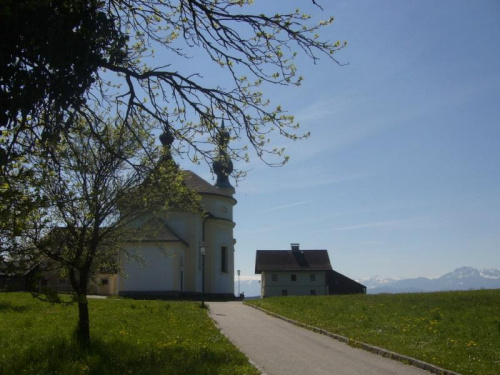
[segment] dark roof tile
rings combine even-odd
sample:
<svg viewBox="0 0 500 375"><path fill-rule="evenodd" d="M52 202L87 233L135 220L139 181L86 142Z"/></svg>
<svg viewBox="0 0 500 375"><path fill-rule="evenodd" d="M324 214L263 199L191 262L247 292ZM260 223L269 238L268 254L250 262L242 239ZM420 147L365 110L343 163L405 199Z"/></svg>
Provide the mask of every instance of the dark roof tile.
<svg viewBox="0 0 500 375"><path fill-rule="evenodd" d="M215 187L193 172L189 170L183 170L184 183L185 183L187 187L201 194L210 194L223 196L234 199L232 196L232 191L229 189L222 189Z"/></svg>
<svg viewBox="0 0 500 375"><path fill-rule="evenodd" d="M180 242L188 246L190 245L181 237L166 223L158 219L154 219L146 224L147 229L143 231L141 230L139 235L134 238L132 242Z"/></svg>
<svg viewBox="0 0 500 375"><path fill-rule="evenodd" d="M257 250L256 258L255 273L260 273L263 271L307 271L332 270L327 250L301 250L297 251L287 250Z"/></svg>

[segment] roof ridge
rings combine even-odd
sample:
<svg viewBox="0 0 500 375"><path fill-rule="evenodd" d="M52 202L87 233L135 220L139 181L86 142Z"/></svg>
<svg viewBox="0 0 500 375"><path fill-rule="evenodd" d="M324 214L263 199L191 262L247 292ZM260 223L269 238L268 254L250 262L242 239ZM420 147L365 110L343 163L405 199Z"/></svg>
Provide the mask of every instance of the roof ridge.
<svg viewBox="0 0 500 375"><path fill-rule="evenodd" d="M196 191L200 194L209 194L218 195L234 199L233 196L233 189L222 189L215 186L211 184L207 181L194 172L190 170L182 170L184 183L189 188Z"/></svg>
<svg viewBox="0 0 500 375"><path fill-rule="evenodd" d="M332 268L327 250L323 249L303 250L295 251L287 249L288 250L257 250L255 268L255 273L260 273L263 271L325 271L332 270Z"/></svg>

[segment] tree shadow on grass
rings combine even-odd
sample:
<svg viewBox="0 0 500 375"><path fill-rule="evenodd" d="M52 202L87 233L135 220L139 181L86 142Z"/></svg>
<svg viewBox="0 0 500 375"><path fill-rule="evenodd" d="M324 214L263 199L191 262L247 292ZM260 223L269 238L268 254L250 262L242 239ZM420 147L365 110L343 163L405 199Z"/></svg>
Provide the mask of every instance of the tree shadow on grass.
<svg viewBox="0 0 500 375"><path fill-rule="evenodd" d="M128 341L105 341L101 339L94 339L90 347L82 348L74 341L61 339L56 342L34 343L21 353L16 353L16 360L5 358L5 363L0 363L0 373L7 375L10 374L29 373L86 374L98 375L139 374L232 374L237 367L249 365L244 356L236 358L223 350L197 346L188 347L184 346L170 346L135 343Z"/></svg>
<svg viewBox="0 0 500 375"><path fill-rule="evenodd" d="M9 310L12 311L17 312L21 312L25 311L29 309L28 306L22 305L16 305L9 302L3 301L5 302L0 302L0 312L9 312Z"/></svg>

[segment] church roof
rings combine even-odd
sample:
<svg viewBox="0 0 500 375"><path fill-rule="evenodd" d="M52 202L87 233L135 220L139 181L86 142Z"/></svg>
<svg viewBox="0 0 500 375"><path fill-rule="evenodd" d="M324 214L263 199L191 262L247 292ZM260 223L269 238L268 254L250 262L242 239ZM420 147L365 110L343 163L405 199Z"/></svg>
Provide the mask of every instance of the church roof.
<svg viewBox="0 0 500 375"><path fill-rule="evenodd" d="M232 196L232 189L221 189L217 187L212 185L208 182L193 172L189 170L184 170L183 172L184 182L188 188L194 190L200 194L218 195L234 199Z"/></svg>
<svg viewBox="0 0 500 375"><path fill-rule="evenodd" d="M159 241L170 242L181 242L187 245L187 242L184 240L179 236L166 224L165 225L164 230L162 230L159 234L157 238Z"/></svg>
<svg viewBox="0 0 500 375"><path fill-rule="evenodd" d="M256 258L255 273L259 274L263 271L325 271L332 270L327 250L257 250Z"/></svg>
<svg viewBox="0 0 500 375"><path fill-rule="evenodd" d="M134 238L130 242L179 242L189 246L189 244L180 236L165 222L157 218L153 218L146 223L145 227L136 234L134 232Z"/></svg>

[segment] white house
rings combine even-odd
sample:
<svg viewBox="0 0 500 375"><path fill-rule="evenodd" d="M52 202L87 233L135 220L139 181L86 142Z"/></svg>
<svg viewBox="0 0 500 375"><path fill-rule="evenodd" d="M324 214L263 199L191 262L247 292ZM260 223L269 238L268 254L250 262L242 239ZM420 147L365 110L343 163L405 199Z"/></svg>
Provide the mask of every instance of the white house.
<svg viewBox="0 0 500 375"><path fill-rule="evenodd" d="M257 250L255 272L257 274L261 274L261 297L283 296L290 295L325 295L329 292L326 280L326 275L327 271L332 270L327 250L300 250L299 244L292 244L291 250Z"/></svg>
<svg viewBox="0 0 500 375"><path fill-rule="evenodd" d="M261 274L261 298L276 296L299 295L355 294L365 294L367 287L333 270L329 260L328 250L300 250L299 243L291 243L291 250L257 250L256 257L255 274Z"/></svg>

